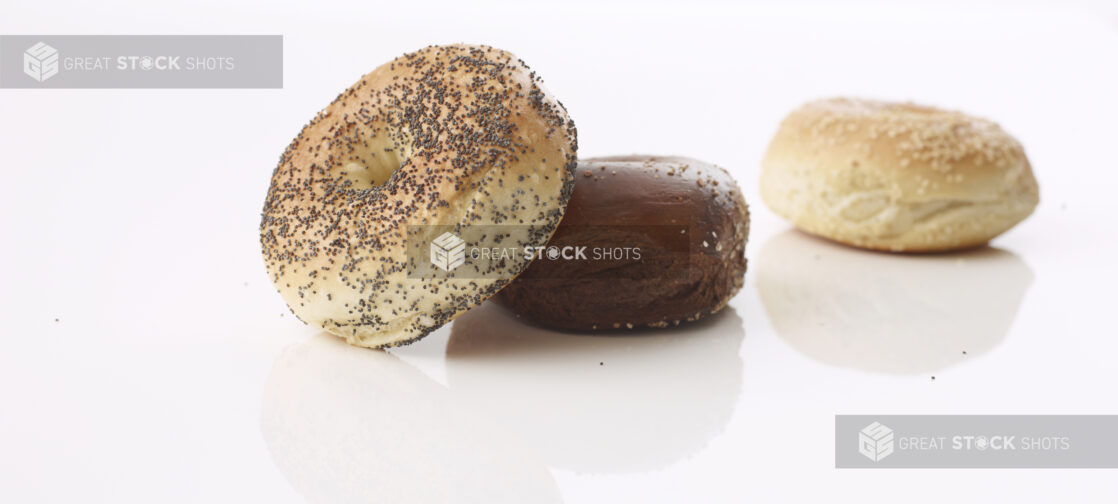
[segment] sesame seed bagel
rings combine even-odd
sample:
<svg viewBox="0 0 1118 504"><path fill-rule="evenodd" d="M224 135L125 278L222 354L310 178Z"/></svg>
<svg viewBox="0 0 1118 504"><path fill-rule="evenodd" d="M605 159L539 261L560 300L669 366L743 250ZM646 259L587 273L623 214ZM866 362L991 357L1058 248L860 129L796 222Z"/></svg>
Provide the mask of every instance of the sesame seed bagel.
<svg viewBox="0 0 1118 504"><path fill-rule="evenodd" d="M525 269L529 258L519 256L491 265L485 275L470 275L467 267L438 276L408 274L427 259L408 254L408 240L427 245L448 228L456 232L470 226L509 225L505 243L522 247L544 245L556 228L572 191L576 155L576 130L563 105L542 88L541 80L520 60L508 52L486 46L429 46L376 68L338 96L305 127L284 152L274 172L263 210L259 236L267 270L284 300L299 319L346 339L352 345L376 348L412 343L489 297Z"/></svg>
<svg viewBox="0 0 1118 504"><path fill-rule="evenodd" d="M767 206L803 231L856 247L899 252L926 252L962 249L983 245L1030 215L1038 203L1038 186L1021 144L993 122L956 112L915 105L839 98L811 102L794 111L784 120L770 144L762 164L761 195Z"/></svg>

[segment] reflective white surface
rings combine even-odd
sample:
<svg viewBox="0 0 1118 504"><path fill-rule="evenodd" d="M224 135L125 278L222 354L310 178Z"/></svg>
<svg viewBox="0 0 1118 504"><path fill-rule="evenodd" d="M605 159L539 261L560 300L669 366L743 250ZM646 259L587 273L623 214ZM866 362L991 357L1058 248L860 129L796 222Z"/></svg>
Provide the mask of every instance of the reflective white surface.
<svg viewBox="0 0 1118 504"><path fill-rule="evenodd" d="M312 502L352 502L373 499L386 502L443 502L451 500L486 502L560 502L559 491L541 458L496 427L491 418L477 415L454 395L421 372L387 352L355 352L341 340L324 333L286 348L277 360L265 386L260 428L274 462L294 488ZM501 485L494 485L493 475L501 475Z"/></svg>
<svg viewBox="0 0 1118 504"><path fill-rule="evenodd" d="M451 328L445 359L447 388L521 436L551 466L577 472L598 473L624 473L656 470L701 451L728 424L741 391L742 361L739 352L745 335L741 318L730 308L707 321L672 331L640 330L613 337L549 331L525 325L504 309L489 303L457 319Z"/></svg>
<svg viewBox="0 0 1118 504"><path fill-rule="evenodd" d="M763 246L754 265L754 277L760 298L777 334L802 353L824 363L876 372L927 375L986 352L1003 341L1034 274L1014 253L990 247L953 253L925 255L902 255L868 252L832 243L789 229L769 239Z"/></svg>
<svg viewBox="0 0 1118 504"><path fill-rule="evenodd" d="M106 6L83 2L6 2L0 6L0 33L283 33L286 53L284 90L0 90L0 311L0 502L1115 502L1118 492L1113 470L834 470L834 414L979 413L1118 413L1114 289L1118 281L1118 168L1113 147L1118 134L1118 10L1108 3L814 6L617 4L444 6L358 3L333 9L305 4L119 1ZM412 47L459 40L486 42L513 50L539 71L577 120L582 155L646 152L692 155L727 167L741 183L754 215L746 286L719 317L678 330L603 337L552 332L522 323L503 309L487 304L413 346L381 352L352 348L293 319L267 280L256 243L259 209L275 159L305 121L360 74ZM916 100L992 117L1023 142L1040 181L1042 202L1035 215L984 249L948 255L898 256L849 249L792 231L757 198L758 161L780 117L806 99L837 94Z"/></svg>

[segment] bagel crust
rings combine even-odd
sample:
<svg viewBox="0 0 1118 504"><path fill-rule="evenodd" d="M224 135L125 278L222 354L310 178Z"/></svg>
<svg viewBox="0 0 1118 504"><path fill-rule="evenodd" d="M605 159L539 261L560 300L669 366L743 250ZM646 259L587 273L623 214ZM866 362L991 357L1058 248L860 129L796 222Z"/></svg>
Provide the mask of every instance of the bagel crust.
<svg viewBox="0 0 1118 504"><path fill-rule="evenodd" d="M961 113L916 105L841 98L810 102L788 115L773 138L762 163L761 194L766 204L801 230L855 247L898 252L928 252L964 249L983 245L1030 215L1038 203L1038 186L1021 144L993 122Z"/></svg>
<svg viewBox="0 0 1118 504"><path fill-rule="evenodd" d="M540 78L511 53L485 46L452 45L428 47L400 57L363 76L308 123L283 153L274 172L262 213L260 240L267 271L286 303L299 319L346 339L352 345L377 348L413 342L488 298L526 268L529 258L517 257L501 263L496 274L466 278L452 274L431 278L410 276L406 239L432 240L424 226L441 226L510 225L509 241L518 246L545 245L562 216L573 186L577 144L575 128L564 107L543 88Z"/></svg>
<svg viewBox="0 0 1118 504"><path fill-rule="evenodd" d="M548 246L581 245L602 248L634 246L640 250L640 258L611 261L534 261L525 272L495 296L494 301L539 324L568 330L601 331L641 327L664 328L695 321L719 312L742 287L747 266L745 248L749 230L749 211L739 186L725 168L687 157L630 155L580 159L576 173L575 188L566 213Z"/></svg>

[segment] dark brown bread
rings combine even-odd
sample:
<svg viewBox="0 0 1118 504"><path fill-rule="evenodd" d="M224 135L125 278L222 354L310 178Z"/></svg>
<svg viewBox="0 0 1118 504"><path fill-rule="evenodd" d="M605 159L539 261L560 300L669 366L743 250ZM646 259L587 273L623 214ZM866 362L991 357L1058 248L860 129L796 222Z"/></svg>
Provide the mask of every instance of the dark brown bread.
<svg viewBox="0 0 1118 504"><path fill-rule="evenodd" d="M746 263L744 248L750 226L747 206L735 180L723 169L707 163L683 157L621 156L581 159L576 169L576 182L566 212L548 246L585 246L586 260L550 260L546 256L534 260L524 272L493 299L523 316L545 326L578 330L631 329L637 327L668 327L695 320L719 311L743 285ZM616 250L626 248L639 249L639 253L609 260L595 259L594 250Z"/></svg>

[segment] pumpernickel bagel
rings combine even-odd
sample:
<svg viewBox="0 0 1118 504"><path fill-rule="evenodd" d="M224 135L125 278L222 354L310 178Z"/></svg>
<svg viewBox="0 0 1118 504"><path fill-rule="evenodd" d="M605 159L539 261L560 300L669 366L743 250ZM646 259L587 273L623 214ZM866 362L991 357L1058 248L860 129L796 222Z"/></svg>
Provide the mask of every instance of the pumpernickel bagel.
<svg viewBox="0 0 1118 504"><path fill-rule="evenodd" d="M495 301L540 324L558 328L590 331L674 326L718 312L743 285L746 266L744 251L749 229L749 213L742 194L733 178L721 167L690 158L654 156L620 156L583 159L578 164L575 187L564 217L547 248L575 253L536 258L523 274L497 294Z"/></svg>

